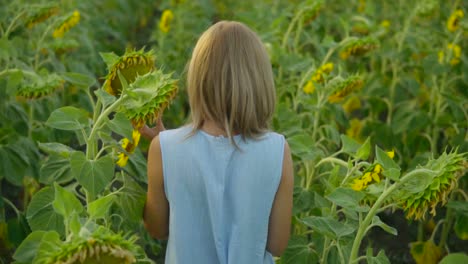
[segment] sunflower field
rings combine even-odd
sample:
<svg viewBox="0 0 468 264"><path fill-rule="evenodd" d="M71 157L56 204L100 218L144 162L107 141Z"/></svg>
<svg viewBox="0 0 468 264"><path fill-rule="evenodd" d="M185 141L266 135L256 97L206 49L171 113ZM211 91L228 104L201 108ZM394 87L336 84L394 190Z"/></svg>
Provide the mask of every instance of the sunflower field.
<svg viewBox="0 0 468 264"><path fill-rule="evenodd" d="M149 142L140 138L137 128L145 124L152 125L161 116L167 128L175 128L188 122L189 108L186 92L186 66L198 36L212 24L221 20L236 20L244 23L258 33L269 53L275 77L277 103L271 129L285 135L293 154L295 174L294 204L291 237L287 250L275 261L280 264L339 263L468 263L468 56L468 2L459 0L372 1L368 0L272 0L245 1L231 0L113 0L91 1L63 0L0 0L0 263L164 263L166 242L151 239L143 227L142 215L146 192L146 158Z"/></svg>

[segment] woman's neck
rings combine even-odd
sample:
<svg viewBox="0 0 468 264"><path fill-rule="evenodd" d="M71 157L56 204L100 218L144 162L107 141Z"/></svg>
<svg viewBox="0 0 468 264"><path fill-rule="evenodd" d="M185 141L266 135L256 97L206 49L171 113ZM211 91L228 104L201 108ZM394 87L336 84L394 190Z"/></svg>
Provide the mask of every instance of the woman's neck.
<svg viewBox="0 0 468 264"><path fill-rule="evenodd" d="M202 126L201 129L202 130L207 133L214 136L227 136L227 133L214 122L212 121L206 120L204 121Z"/></svg>

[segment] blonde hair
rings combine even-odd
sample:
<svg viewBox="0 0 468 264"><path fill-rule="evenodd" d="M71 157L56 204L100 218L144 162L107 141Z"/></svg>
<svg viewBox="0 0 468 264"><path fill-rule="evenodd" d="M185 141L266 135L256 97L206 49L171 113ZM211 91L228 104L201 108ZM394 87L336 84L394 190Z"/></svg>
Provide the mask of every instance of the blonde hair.
<svg viewBox="0 0 468 264"><path fill-rule="evenodd" d="M192 123L194 127L193 133L202 127L204 121L209 120L214 122L223 130L234 144L233 134L239 133L244 137L257 138L268 130L268 124L274 111L276 98L273 76L270 60L263 44L257 35L242 23L229 21L222 21L215 24L202 34L195 47L190 61L188 70L187 83Z"/></svg>

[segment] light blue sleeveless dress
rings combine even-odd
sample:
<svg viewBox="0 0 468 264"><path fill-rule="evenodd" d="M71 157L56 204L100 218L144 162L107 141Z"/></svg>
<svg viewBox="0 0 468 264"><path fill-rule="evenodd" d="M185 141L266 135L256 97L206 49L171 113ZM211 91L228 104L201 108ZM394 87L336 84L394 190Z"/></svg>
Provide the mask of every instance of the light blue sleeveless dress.
<svg viewBox="0 0 468 264"><path fill-rule="evenodd" d="M270 131L259 139L244 139L239 135L233 138L241 150L235 148L226 137L213 136L201 130L197 131L193 136L187 137L191 130L190 125L178 129L168 130L160 133L160 138L165 192L170 205L169 234L165 263L178 264L274 264L272 256L266 249L269 218L273 202L281 177L285 138L281 135Z"/></svg>

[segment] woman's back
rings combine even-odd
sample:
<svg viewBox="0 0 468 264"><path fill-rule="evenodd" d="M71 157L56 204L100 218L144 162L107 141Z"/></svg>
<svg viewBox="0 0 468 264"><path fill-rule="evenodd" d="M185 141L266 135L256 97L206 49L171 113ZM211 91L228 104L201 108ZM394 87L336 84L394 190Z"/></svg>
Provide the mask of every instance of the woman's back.
<svg viewBox="0 0 468 264"><path fill-rule="evenodd" d="M194 128L188 126L177 129L165 131L160 134L160 141L165 194L169 203L169 238L166 256L166 263L273 263L272 257L266 250L269 219L273 202L281 179L285 141L283 136L271 132L265 133L260 139L243 139L239 136L233 136L238 148L232 144L227 137L213 136L201 130L197 130L194 135L187 137Z"/></svg>

